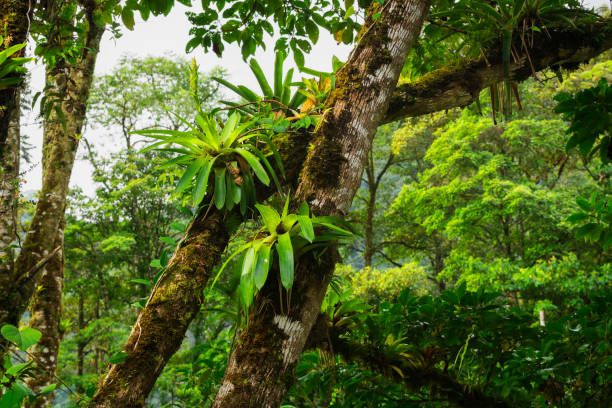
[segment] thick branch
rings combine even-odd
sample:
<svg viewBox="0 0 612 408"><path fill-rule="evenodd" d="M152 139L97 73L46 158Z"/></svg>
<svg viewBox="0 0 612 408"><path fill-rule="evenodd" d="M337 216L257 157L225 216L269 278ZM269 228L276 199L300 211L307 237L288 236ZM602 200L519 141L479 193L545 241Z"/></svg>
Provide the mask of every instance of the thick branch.
<svg viewBox="0 0 612 408"><path fill-rule="evenodd" d="M504 76L500 46L494 47L487 53L486 58L482 57L475 60L462 62L454 66L448 66L431 72L414 82L402 84L397 87L384 120L387 123L406 117L413 117L448 109L467 106L475 100L482 89L504 80L523 81L533 74L529 58L535 71L559 67L574 67L612 48L612 20L605 21L581 26L577 29L565 29L548 30L550 37L544 32L535 34L533 47L529 48L529 56L523 51L519 61L510 64L508 77ZM522 49L522 44L516 44L515 49Z"/></svg>

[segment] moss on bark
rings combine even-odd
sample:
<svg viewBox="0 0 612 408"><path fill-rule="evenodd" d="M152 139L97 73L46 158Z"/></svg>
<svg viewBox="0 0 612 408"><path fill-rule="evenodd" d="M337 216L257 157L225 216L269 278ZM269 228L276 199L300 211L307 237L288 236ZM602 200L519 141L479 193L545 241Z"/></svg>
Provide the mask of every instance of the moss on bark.
<svg viewBox="0 0 612 408"><path fill-rule="evenodd" d="M185 238L175 252L147 304L142 310L123 349L128 354L125 362L112 366L89 406L101 408L119 407L130 408L144 407L146 398L167 362L180 346L189 325L199 310L203 300L203 293L213 268L227 244L229 238L226 232L222 214L213 208L205 218L205 208L197 216L188 230Z"/></svg>

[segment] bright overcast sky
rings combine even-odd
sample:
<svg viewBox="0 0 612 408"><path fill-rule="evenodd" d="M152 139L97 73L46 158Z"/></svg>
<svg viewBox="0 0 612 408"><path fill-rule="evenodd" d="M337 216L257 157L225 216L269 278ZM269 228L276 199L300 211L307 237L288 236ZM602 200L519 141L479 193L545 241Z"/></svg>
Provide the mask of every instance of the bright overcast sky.
<svg viewBox="0 0 612 408"><path fill-rule="evenodd" d="M190 25L184 13L187 8L177 3L169 16L151 17L147 22L137 21L134 31L125 31L120 39L112 39L108 32L103 37L95 71L97 75L110 73L122 55L138 56L173 54L186 57L184 50L189 37L188 33ZM258 89L258 85L246 63L242 60L239 48L234 46L227 46L221 59L213 53L204 54L200 47L187 57L195 57L202 71L206 72L216 66L220 66L226 69L232 82L246 85L250 88ZM342 60L346 59L352 47L338 44L323 30L319 42L306 58L306 67L331 72L331 59L334 54ZM71 187L79 186L88 194L93 194L95 187L91 179L91 168L85 160L78 160L72 174ZM33 118L23 119L23 133L30 137L30 141L35 147L32 153L33 163L40 163L42 138L42 131L38 125L32 123ZM255 57L262 66L268 78L273 71L274 51L272 42L266 51L259 50ZM41 187L41 165L37 164L24 176L28 183L23 188L26 194ZM84 135L98 147L108 151L114 151L111 138L91 137L95 130L86 129ZM35 93L42 89L44 81L42 66L32 67L32 88ZM598 7L605 5L609 6L611 0L586 0L585 4ZM31 166L22 165L23 170ZM293 62L290 57L286 62Z"/></svg>

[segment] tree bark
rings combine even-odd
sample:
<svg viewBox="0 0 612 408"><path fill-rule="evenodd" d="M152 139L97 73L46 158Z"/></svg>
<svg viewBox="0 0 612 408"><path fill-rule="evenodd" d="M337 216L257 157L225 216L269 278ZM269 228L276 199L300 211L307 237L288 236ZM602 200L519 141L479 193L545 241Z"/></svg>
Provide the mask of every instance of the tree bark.
<svg viewBox="0 0 612 408"><path fill-rule="evenodd" d="M11 246L15 244L18 237L17 230L17 216L19 185L20 134L20 109L13 109L11 115L4 144L0 144L0 288L9 286L15 279L14 268L14 250ZM7 351L9 344L4 337L0 337L0 359ZM5 318L6 312L0 309L0 323ZM0 376L3 375L4 366L0 364Z"/></svg>
<svg viewBox="0 0 612 408"><path fill-rule="evenodd" d="M206 209L201 210L190 226L184 239L178 247L160 279L147 304L142 310L123 349L127 356L125 362L112 366L89 406L99 408L108 408L115 407L130 408L145 407L145 400L169 359L178 349L192 320L196 317L203 300L203 293L213 268L217 263L229 239L221 212L212 208L206 217Z"/></svg>
<svg viewBox="0 0 612 408"><path fill-rule="evenodd" d="M434 367L415 367L407 365L405 359L389 357L378 348L337 338L332 338L334 352L340 355L347 361L359 361L370 370L377 372L394 382L405 385L408 389L423 393L423 388L428 388L432 397L443 398L453 405L465 408L479 407L484 408L511 408L512 404L488 394L484 390L477 387L461 383L449 375L443 373ZM391 367L398 367L402 372L402 377ZM321 340L328 343L329 336Z"/></svg>
<svg viewBox="0 0 612 408"><path fill-rule="evenodd" d="M0 91L0 288L6 288L15 279L13 259L14 253L11 245L15 243L16 235L16 219L19 166L19 148L20 144L19 121L20 112L19 105L19 84ZM28 0L0 0L0 26L5 37L4 43L0 45L0 49L4 49L16 44L26 42L28 33L28 19L31 13ZM5 354L9 345L4 338L0 336L0 362ZM7 311L0 307L0 328L8 317ZM0 377L5 368L0 364Z"/></svg>
<svg viewBox="0 0 612 408"><path fill-rule="evenodd" d="M86 14L89 21L89 29L81 57L73 65L63 60L56 61L56 65L47 69L47 81L49 88L45 91L50 100L52 94L59 95L61 109L65 117L64 123L54 111L45 121L43 141L43 176L42 187L33 218L10 277L0 287L0 325L9 324L17 326L31 299L39 282L44 264L49 261L49 257L57 247L56 242L61 221L64 217L64 212L70 177L85 117L87 100L92 81L96 58L104 28L96 25L93 20L93 10L88 9Z"/></svg>
<svg viewBox="0 0 612 408"><path fill-rule="evenodd" d="M421 0L391 0L382 7L376 4L369 10L363 34L348 61L337 74L336 88L331 94L327 112L321 120L321 125L315 135L301 174L301 180L293 202L307 201L314 214L344 216L347 212L358 187L374 135L384 116L409 49L418 36L424 19L431 3ZM322 300L333 272L335 258L333 249L325 252L319 264L312 254L301 257L297 262L293 288L281 300L272 274L258 295L251 310L247 327L241 332L235 349L230 358L224 378L212 408L251 407L279 407L294 378L294 370L309 333L319 313ZM380 13L379 18L373 21L374 13ZM287 302L284 312L280 306Z"/></svg>
<svg viewBox="0 0 612 408"><path fill-rule="evenodd" d="M60 331L60 322L62 310L62 300L64 272L64 252L61 248L42 268L42 275L36 290L31 307L30 327L40 331L42 335L38 343L34 345L31 353L37 366L41 371L35 376L26 381L31 390L38 393L47 386L57 382L54 376L58 363L58 357L62 335ZM54 398L54 392L38 397L33 403L25 404L26 408L39 408L52 407ZM63 246L63 236L66 220L62 219L54 244L57 248Z"/></svg>

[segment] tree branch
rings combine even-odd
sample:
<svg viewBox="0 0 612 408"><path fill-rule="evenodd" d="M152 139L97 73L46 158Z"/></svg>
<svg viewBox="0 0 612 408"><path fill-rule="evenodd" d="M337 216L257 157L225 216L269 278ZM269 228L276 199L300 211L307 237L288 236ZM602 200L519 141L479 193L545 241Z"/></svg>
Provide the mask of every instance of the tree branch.
<svg viewBox="0 0 612 408"><path fill-rule="evenodd" d="M530 58L535 71L559 67L574 67L589 60L612 47L612 19L607 19L600 22L586 24L574 29L560 28L548 30L550 37L544 33L538 33L534 37L534 44L529 50L529 56L525 53L515 62L510 64L508 78L504 73L500 45L494 46L486 55L475 60L461 62L454 66L447 66L431 72L416 81L399 85L395 92L383 122L388 123L402 118L418 116L443 110L466 106L475 101L481 91L491 85L507 79L520 82L533 74L529 61Z"/></svg>

